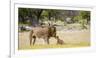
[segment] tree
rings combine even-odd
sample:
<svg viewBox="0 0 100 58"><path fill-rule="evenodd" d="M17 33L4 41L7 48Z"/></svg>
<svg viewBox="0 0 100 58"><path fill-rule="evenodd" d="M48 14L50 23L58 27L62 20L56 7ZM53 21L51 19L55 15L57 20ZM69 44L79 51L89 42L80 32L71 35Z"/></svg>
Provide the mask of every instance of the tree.
<svg viewBox="0 0 100 58"><path fill-rule="evenodd" d="M87 20L87 24L89 24L90 20L90 11L83 11L79 14L83 17L82 18Z"/></svg>
<svg viewBox="0 0 100 58"><path fill-rule="evenodd" d="M40 19L41 13L42 13L43 9L32 9L32 8L19 8L19 12L18 13L19 13L19 21L21 21L23 23L26 22L27 20L30 20L31 25L33 25L33 21L35 20L35 23L34 23L35 25L38 25L39 24L39 19ZM26 18L26 21L25 18ZM27 17L27 18L26 18ZM21 21L22 20L22 21Z"/></svg>
<svg viewBox="0 0 100 58"><path fill-rule="evenodd" d="M87 29L86 25L89 24L90 20L90 12L88 11L79 11L79 15L75 16L74 18L75 22L76 22L81 24L83 29L85 29L83 28Z"/></svg>

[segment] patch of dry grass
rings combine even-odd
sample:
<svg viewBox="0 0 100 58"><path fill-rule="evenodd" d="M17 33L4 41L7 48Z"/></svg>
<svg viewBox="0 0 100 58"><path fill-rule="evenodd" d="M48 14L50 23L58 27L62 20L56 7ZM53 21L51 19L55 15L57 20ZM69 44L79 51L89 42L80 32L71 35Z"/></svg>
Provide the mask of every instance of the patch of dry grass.
<svg viewBox="0 0 100 58"><path fill-rule="evenodd" d="M56 40L53 38L50 39L50 44L48 45L44 43L45 44L41 44L43 43L43 40L37 39L36 44L35 45L31 45L30 47L29 42L29 32L23 32L19 33L19 40L18 45L19 45L18 49L21 50L34 49L38 49L51 48L70 48L83 47L89 47L91 45L90 42L90 31L88 30L83 30L81 31L58 31L57 34L60 38L61 39L66 43L62 45L60 45L56 44Z"/></svg>
<svg viewBox="0 0 100 58"><path fill-rule="evenodd" d="M86 47L90 46L90 43L84 42L85 43L72 44L68 43L70 44L66 44L60 45L56 44L44 45L39 44L28 46L24 46L23 48L19 48L19 50L23 50L32 49L39 49L52 48L73 48Z"/></svg>

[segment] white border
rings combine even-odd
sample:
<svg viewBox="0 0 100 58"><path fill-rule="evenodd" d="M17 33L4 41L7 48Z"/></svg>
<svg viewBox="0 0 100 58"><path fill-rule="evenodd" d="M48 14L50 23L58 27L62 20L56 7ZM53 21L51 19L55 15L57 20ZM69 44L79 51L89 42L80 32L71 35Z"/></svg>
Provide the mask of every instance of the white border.
<svg viewBox="0 0 100 58"><path fill-rule="evenodd" d="M94 52L95 50L95 9L92 7L85 7L87 8L83 7L79 7L65 6L66 5L62 6L60 6L54 5L56 6L50 5L44 5L30 4L16 3L11 3L11 56L20 56L18 55L25 56L33 56L40 55L40 56L45 55L49 55L53 54L51 55L58 54L71 53L75 53L79 52L77 53L88 52ZM17 33L18 29L17 26L18 28L18 7L32 8L36 8L51 9L55 9L70 10L80 10L91 11L91 47L86 47L82 48L84 47L80 48L66 48L54 49L56 48L52 49L42 49L28 50L19 50L18 52L18 31Z"/></svg>

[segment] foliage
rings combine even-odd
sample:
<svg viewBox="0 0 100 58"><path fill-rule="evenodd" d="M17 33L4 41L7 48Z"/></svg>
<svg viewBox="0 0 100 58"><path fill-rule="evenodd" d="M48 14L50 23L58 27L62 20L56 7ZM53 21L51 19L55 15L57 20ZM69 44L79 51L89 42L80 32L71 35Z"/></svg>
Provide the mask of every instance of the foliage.
<svg viewBox="0 0 100 58"><path fill-rule="evenodd" d="M49 9L43 9L29 8L20 8L19 7L18 12L19 23L31 25L37 25L42 22L45 21L52 21L51 25L52 24L58 22L56 21L60 21L64 22L64 26L65 25L70 23L66 23L69 21L65 19L68 18L68 17L72 19L69 20L72 22L69 22L73 24L74 23L80 23L82 26L82 28L86 28L85 25L89 24L90 20L90 11L85 11L71 10L63 10Z"/></svg>
<svg viewBox="0 0 100 58"><path fill-rule="evenodd" d="M74 21L81 24L82 28L85 29L83 28L87 29L86 25L89 24L90 20L90 12L88 11L81 11L78 13L80 14L74 17Z"/></svg>

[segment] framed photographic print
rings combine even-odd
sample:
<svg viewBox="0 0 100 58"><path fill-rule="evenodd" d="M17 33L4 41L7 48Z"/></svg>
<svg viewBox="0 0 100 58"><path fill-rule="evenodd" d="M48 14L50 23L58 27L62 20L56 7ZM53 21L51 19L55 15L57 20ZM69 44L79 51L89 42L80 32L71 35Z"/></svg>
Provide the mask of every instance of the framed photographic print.
<svg viewBox="0 0 100 58"><path fill-rule="evenodd" d="M31 56L35 57L37 55L46 55L55 54L66 53L73 52L73 53L77 52L81 53L82 52L87 52L94 51L95 49L95 27L94 25L95 21L95 17L94 13L95 11L94 7L76 6L58 5L47 5L39 4L23 3L11 2L11 21L11 39L10 37L11 43L11 49L10 54L11 52L11 57Z"/></svg>

